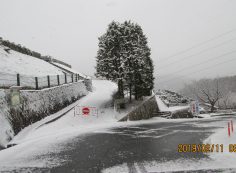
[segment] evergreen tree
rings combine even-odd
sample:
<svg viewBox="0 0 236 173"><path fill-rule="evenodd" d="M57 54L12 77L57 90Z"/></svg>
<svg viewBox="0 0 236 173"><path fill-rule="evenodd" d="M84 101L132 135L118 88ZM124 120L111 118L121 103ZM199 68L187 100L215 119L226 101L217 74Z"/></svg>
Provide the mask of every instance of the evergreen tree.
<svg viewBox="0 0 236 173"><path fill-rule="evenodd" d="M147 39L142 30L140 26L129 21L121 24L113 21L108 27L107 32L99 38L99 49L97 55L96 77L101 77L118 82L119 95L122 97L125 95L123 93L124 89L129 90L130 94L130 101L133 93L137 99L145 95L149 95L151 90L153 89L153 69L154 69L152 61L150 57L150 49L147 44Z"/></svg>

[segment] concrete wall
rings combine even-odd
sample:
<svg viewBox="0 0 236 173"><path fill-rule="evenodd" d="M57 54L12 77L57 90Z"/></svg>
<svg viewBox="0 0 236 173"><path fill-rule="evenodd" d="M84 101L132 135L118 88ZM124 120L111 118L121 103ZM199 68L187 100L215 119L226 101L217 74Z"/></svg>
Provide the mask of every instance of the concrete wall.
<svg viewBox="0 0 236 173"><path fill-rule="evenodd" d="M33 123L42 119L43 118L60 110L84 96L88 94L88 90L87 89L84 81L79 81L79 82L67 84L55 87L39 90L20 90L20 99L21 101L19 105L12 107L11 105L10 107L11 123L15 133L17 133L23 128ZM7 94L10 95L10 93Z"/></svg>
<svg viewBox="0 0 236 173"><path fill-rule="evenodd" d="M118 121L127 121L128 119L132 121L144 119L148 119L153 117L153 113L158 111L158 108L157 103L155 97L156 96L153 96L141 104L134 110L131 112L126 115L128 116L126 116L120 120Z"/></svg>

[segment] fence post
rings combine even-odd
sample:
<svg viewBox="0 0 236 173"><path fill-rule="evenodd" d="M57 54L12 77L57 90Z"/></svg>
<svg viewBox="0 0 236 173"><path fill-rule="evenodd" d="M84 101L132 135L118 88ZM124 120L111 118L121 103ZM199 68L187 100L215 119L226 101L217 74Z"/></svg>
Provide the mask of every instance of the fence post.
<svg viewBox="0 0 236 173"><path fill-rule="evenodd" d="M74 81L73 76L73 72L71 76L72 80L72 84Z"/></svg>
<svg viewBox="0 0 236 173"><path fill-rule="evenodd" d="M75 81L77 82L78 81L77 76L77 74L75 74Z"/></svg>
<svg viewBox="0 0 236 173"><path fill-rule="evenodd" d="M20 74L17 74L17 86L20 86Z"/></svg>
<svg viewBox="0 0 236 173"><path fill-rule="evenodd" d="M48 74L47 78L48 82L48 86L50 89L50 76Z"/></svg>
<svg viewBox="0 0 236 173"><path fill-rule="evenodd" d="M67 83L67 74L65 72L65 83Z"/></svg>
<svg viewBox="0 0 236 173"><path fill-rule="evenodd" d="M36 90L40 89L38 87L38 77L35 77Z"/></svg>
<svg viewBox="0 0 236 173"><path fill-rule="evenodd" d="M60 79L59 75L57 75L57 80L59 86L60 84Z"/></svg>

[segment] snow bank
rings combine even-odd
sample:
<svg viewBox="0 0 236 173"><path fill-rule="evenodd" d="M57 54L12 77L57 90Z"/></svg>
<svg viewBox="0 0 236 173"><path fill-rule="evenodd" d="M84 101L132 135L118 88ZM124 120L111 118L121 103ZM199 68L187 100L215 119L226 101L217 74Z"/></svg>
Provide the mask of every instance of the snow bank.
<svg viewBox="0 0 236 173"><path fill-rule="evenodd" d="M6 147L7 143L12 139L14 135L13 130L10 123L9 118L9 111L8 106L7 104L4 90L0 90L0 146L2 147Z"/></svg>
<svg viewBox="0 0 236 173"><path fill-rule="evenodd" d="M225 122L225 127L219 130L204 141L203 143L210 144L223 144L223 152L221 153L214 152L209 154L210 158L218 162L222 162L226 167L227 165L230 167L234 165L236 168L236 152L232 152L230 152L229 147L230 144L235 144L235 151L236 151L236 134L235 130L233 133L231 130L231 134L229 137L228 134L227 122ZM236 126L236 124L234 121L234 126Z"/></svg>
<svg viewBox="0 0 236 173"><path fill-rule="evenodd" d="M171 172L231 172L229 173L235 172L236 169L232 170L232 168L236 168L235 163L231 165L226 165L221 162L215 162L209 159L200 159L202 160L194 159L189 159L181 158L183 159L171 160L167 160L163 159L163 161L153 161L138 163L140 162L134 162L131 167L139 173L144 172L156 173ZM130 168L129 168L127 163L123 163L123 164L108 168L102 170L102 173L125 173L129 172Z"/></svg>

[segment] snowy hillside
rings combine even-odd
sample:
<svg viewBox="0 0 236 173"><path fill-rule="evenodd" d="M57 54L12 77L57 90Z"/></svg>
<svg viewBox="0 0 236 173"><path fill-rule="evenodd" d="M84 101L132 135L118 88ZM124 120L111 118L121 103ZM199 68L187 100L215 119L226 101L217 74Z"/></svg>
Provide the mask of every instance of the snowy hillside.
<svg viewBox="0 0 236 173"><path fill-rule="evenodd" d="M10 49L2 45L0 45L0 75L6 74L10 74L14 75L18 73L22 75L39 76L55 75L58 74L60 75L63 74L61 70L51 64L37 58L20 53Z"/></svg>

